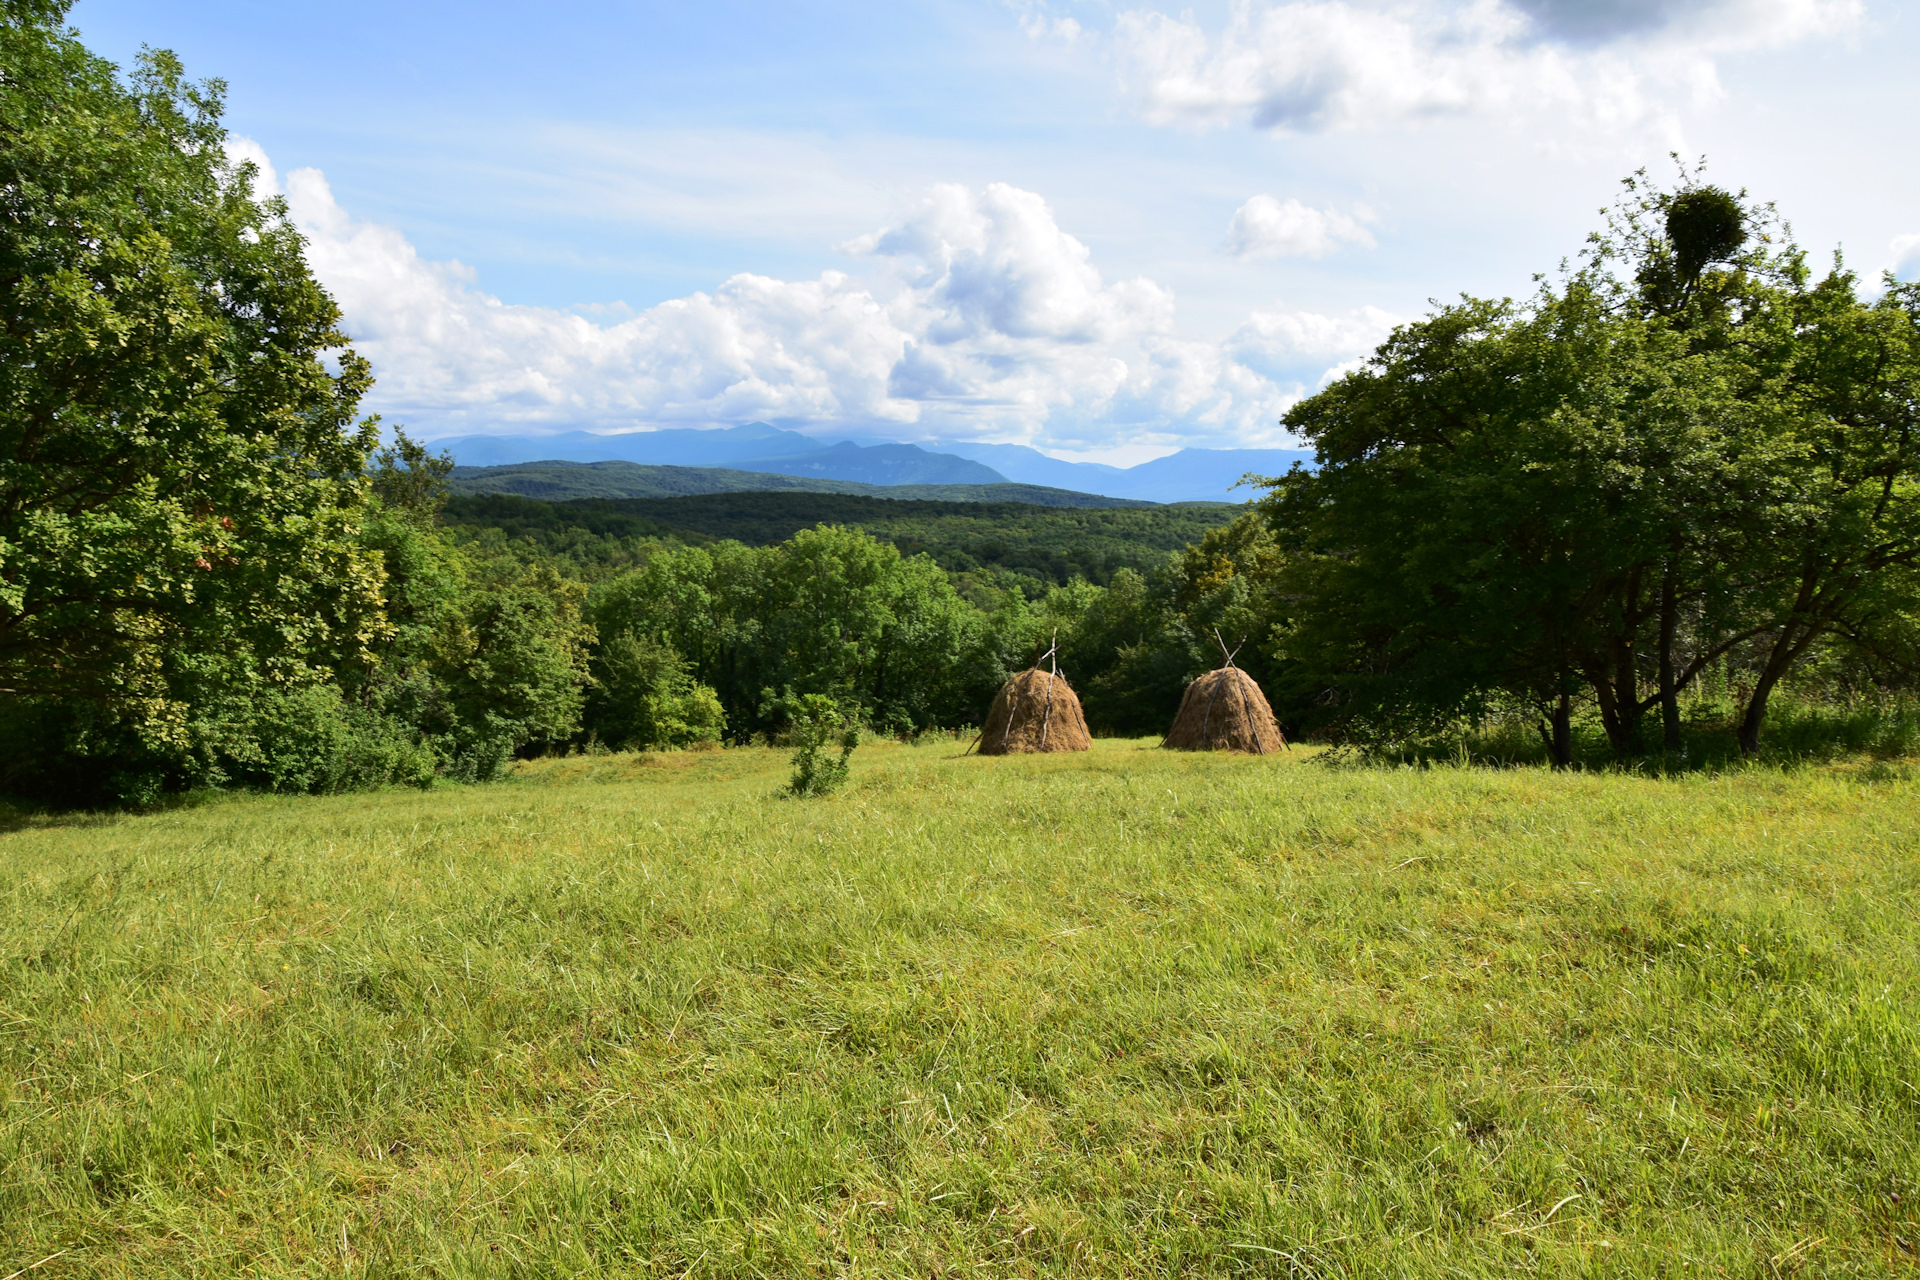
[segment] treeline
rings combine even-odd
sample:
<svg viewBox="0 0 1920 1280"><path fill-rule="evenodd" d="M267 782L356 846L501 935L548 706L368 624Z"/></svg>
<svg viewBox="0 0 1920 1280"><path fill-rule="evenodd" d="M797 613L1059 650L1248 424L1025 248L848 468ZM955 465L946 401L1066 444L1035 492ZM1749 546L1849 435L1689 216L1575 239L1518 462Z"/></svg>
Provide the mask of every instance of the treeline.
<svg viewBox="0 0 1920 1280"><path fill-rule="evenodd" d="M820 524L859 527L910 555L925 554L950 573L1003 572L1024 578L1030 595L1080 579L1106 586L1121 568L1146 572L1211 529L1230 521L1238 512L1224 504L1089 508L1040 507L1027 504L895 499L792 491L732 493L649 499L592 499L552 502L507 495L454 496L443 509L445 524L499 529L511 539L527 539L576 561L590 573L589 538L612 543L639 538L674 537L694 543L729 539L755 546L772 545Z"/></svg>
<svg viewBox="0 0 1920 1280"><path fill-rule="evenodd" d="M1466 728L1523 730L1562 765L1590 726L1616 758L1681 751L1703 686L1733 700L1740 749L1758 750L1777 691L1841 700L1906 692L1920 663L1920 286L1811 271L1770 211L1686 175L1673 192L1635 181L1586 257L1523 304L1466 300L1396 332L1367 364L1294 408L1286 425L1315 445L1318 467L1268 481L1263 499L1223 526L1217 513L892 511L887 541L837 523L789 531L761 508L706 512L706 531L591 507L573 524L549 506L446 512L449 462L357 415L372 378L309 270L282 201L253 199L251 167L227 163L219 84L192 84L163 52L125 79L78 44L53 3L0 16L0 551L0 790L42 802L143 804L197 786L314 791L495 776L515 756L586 748L687 746L779 736L802 704L900 735L975 725L999 683L1055 638L1096 733L1157 733L1224 640L1264 685L1291 734L1394 751ZM1100 560L1021 558L1053 538ZM726 520L759 521L759 546L721 536ZM1173 519L1195 521L1176 547L1152 545Z"/></svg>

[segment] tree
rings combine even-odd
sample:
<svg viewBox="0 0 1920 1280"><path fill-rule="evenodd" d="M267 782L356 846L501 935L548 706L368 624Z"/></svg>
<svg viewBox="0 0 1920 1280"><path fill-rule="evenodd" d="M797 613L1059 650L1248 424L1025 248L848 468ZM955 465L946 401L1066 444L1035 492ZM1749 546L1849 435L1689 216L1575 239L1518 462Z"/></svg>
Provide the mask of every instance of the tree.
<svg viewBox="0 0 1920 1280"><path fill-rule="evenodd" d="M1685 351L1642 323L1615 315L1595 290L1577 286L1542 296L1527 315L1507 303L1468 301L1395 333L1368 365L1291 411L1287 425L1316 443L1319 468L1284 477L1266 504L1266 516L1289 552L1278 580L1298 607L1279 644L1294 699L1337 702L1349 727L1392 738L1483 711L1494 694L1538 709L1549 748L1562 764L1570 759L1569 718L1576 693L1610 679L1615 638L1640 620L1619 610L1637 596L1636 568L1648 555L1647 473L1659 448L1690 421L1685 399L1671 394ZM1622 748L1634 722L1615 704L1603 713Z"/></svg>
<svg viewBox="0 0 1920 1280"><path fill-rule="evenodd" d="M1006 675L1002 659L1005 641L980 611L959 596L945 574L927 556L902 557L897 549L860 531L823 525L770 548L748 548L735 543L675 550L655 556L645 568L608 581L596 591L590 613L603 637L629 633L644 643L657 643L683 657L694 680L716 691L731 733L739 737L780 730L786 724L782 708L809 694L820 694L888 731L905 732L973 722Z"/></svg>
<svg viewBox="0 0 1920 1280"><path fill-rule="evenodd" d="M627 747L685 747L698 742L719 742L725 731L724 715L715 691L693 680L683 659L668 646L628 631L603 640L592 662L593 685L589 692L586 725L606 744L616 749Z"/></svg>
<svg viewBox="0 0 1920 1280"><path fill-rule="evenodd" d="M325 679L335 655L358 662L381 633L378 569L355 537L373 431L353 424L369 371L347 344L334 303L313 279L283 202L252 198L253 169L227 161L219 82L189 83L172 54L150 52L127 81L62 27L65 4L10 1L0 8L0 694L9 718L64 724L56 736L98 756L143 752L177 770L205 751L195 709L243 686L292 687Z"/></svg>
<svg viewBox="0 0 1920 1280"><path fill-rule="evenodd" d="M1881 298L1869 305L1857 297L1855 278L1837 266L1824 280L1794 298L1779 380L1786 408L1773 477L1752 536L1756 584L1747 592L1754 630L1765 642L1738 732L1742 751L1757 750L1771 695L1798 662L1826 637L1860 634L1878 617L1910 610L1911 569L1920 564L1920 286L1888 280Z"/></svg>
<svg viewBox="0 0 1920 1280"><path fill-rule="evenodd" d="M1288 555L1277 581L1293 612L1279 641L1289 680L1336 704L1349 729L1396 737L1511 701L1535 708L1555 760L1570 763L1573 706L1589 700L1616 753L1643 749L1642 716L1659 706L1665 744L1679 746L1679 693L1711 666L1758 650L1740 732L1742 749L1756 750L1769 694L1815 644L1901 610L1885 598L1896 575L1920 561L1914 288L1893 284L1870 306L1841 267L1816 285L1769 210L1693 179L1666 193L1636 177L1582 266L1523 306L1470 299L1396 332L1366 366L1291 410L1286 423L1315 443L1319 468L1276 481L1264 508Z"/></svg>

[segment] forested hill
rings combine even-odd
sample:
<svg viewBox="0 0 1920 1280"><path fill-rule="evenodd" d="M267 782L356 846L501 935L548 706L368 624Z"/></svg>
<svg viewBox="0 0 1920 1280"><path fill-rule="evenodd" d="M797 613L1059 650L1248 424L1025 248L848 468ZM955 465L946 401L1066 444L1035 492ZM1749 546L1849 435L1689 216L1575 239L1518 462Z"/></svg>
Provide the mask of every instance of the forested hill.
<svg viewBox="0 0 1920 1280"><path fill-rule="evenodd" d="M619 460L583 463L553 460L488 467L454 466L448 481L452 492L465 495L506 494L557 502L593 498L658 498L738 492L810 492L943 501L1016 503L1052 507L1136 507L1154 505L1140 499L1116 498L1038 485L1007 482L974 484L873 484L811 476L797 476L723 468L636 464Z"/></svg>
<svg viewBox="0 0 1920 1280"><path fill-rule="evenodd" d="M811 492L749 492L652 499L597 499L549 503L507 495L455 496L442 511L444 524L498 529L511 539L527 538L553 549L577 546L583 534L602 539L678 537L687 541L731 539L752 545L771 545L818 524L854 525L912 555L925 552L950 572L996 568L1063 585L1076 576L1105 585L1120 568L1146 569L1243 513L1243 507L1207 504L1112 508L1062 508L1019 503L906 500Z"/></svg>

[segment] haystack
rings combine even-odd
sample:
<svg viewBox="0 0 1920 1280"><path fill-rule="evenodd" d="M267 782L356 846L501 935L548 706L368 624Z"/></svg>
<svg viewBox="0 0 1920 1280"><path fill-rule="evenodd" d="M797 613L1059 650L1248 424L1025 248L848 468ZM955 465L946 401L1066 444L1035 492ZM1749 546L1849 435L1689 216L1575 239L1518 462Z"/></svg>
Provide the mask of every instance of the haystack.
<svg viewBox="0 0 1920 1280"><path fill-rule="evenodd" d="M1188 686L1175 720L1162 746L1182 750L1234 750L1260 754L1286 747L1285 739L1257 682L1232 663L1237 651L1229 653L1221 641L1224 665L1201 676Z"/></svg>
<svg viewBox="0 0 1920 1280"><path fill-rule="evenodd" d="M1051 670L1043 670L1040 663L1053 655L1051 650L1032 667L1011 677L995 698L977 744L982 755L1042 752L1084 751L1090 748L1091 740L1079 700L1067 681L1057 673L1057 660Z"/></svg>

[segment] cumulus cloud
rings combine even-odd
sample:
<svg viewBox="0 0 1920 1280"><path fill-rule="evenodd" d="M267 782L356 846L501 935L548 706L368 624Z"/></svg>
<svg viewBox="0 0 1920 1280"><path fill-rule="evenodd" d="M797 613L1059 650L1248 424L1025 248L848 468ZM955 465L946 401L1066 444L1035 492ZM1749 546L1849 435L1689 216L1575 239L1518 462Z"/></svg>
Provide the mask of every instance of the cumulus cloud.
<svg viewBox="0 0 1920 1280"><path fill-rule="evenodd" d="M1077 42L1085 32L1081 24L1071 16L1058 16L1049 12L1043 0L1013 0L1011 6L1016 12L1021 29L1028 37L1037 41L1052 40L1071 45Z"/></svg>
<svg viewBox="0 0 1920 1280"><path fill-rule="evenodd" d="M1920 234L1908 234L1895 237L1890 246L1893 258L1892 269L1898 278L1906 280L1920 279Z"/></svg>
<svg viewBox="0 0 1920 1280"><path fill-rule="evenodd" d="M1126 11L1116 23L1117 51L1148 118L1158 123L1206 126L1245 121L1261 129L1304 132L1373 127L1444 115L1551 112L1556 123L1606 129L1642 125L1679 100L1697 101L1718 95L1716 55L1745 48L1772 47L1845 28L1859 19L1860 0L1442 0L1392 5L1353 0L1237 4L1223 30L1212 34L1189 13L1175 18L1149 8Z"/></svg>
<svg viewBox="0 0 1920 1280"><path fill-rule="evenodd" d="M1371 311L1344 318L1278 312L1256 315L1227 343L1197 342L1176 333L1173 295L1149 279L1106 280L1085 244L1063 230L1040 195L1006 185L935 187L894 222L843 246L853 268L793 282L742 272L714 288L635 312L513 305L487 293L464 263L424 259L398 230L353 219L316 169L295 170L281 183L259 149L237 142L232 152L259 165L263 189L283 189L315 273L341 304L349 331L379 379L371 406L429 436L477 430L612 429L770 420L915 437L1019 439L1062 447L1110 447L1121 440L1258 444L1280 438L1275 421L1326 369L1376 343L1389 319Z"/></svg>
<svg viewBox="0 0 1920 1280"><path fill-rule="evenodd" d="M1224 348L1238 364L1276 384L1321 384L1359 364L1359 359L1382 343L1402 318L1375 307L1365 307L1337 316L1295 311L1257 311L1228 340Z"/></svg>
<svg viewBox="0 0 1920 1280"><path fill-rule="evenodd" d="M1371 249L1376 244L1359 216L1332 209L1315 209L1291 198L1282 202L1267 194L1255 195L1234 213L1228 230L1227 251L1240 259L1282 256L1316 258L1326 257L1345 244Z"/></svg>

